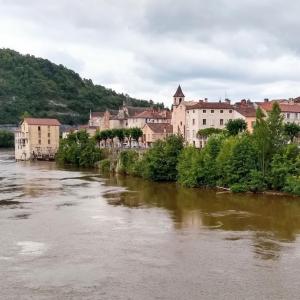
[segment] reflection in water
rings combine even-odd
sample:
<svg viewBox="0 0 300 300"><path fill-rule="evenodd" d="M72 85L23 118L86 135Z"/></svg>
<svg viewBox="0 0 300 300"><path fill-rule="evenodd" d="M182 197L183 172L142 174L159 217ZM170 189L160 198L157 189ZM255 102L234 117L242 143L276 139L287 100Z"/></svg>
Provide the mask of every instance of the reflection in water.
<svg viewBox="0 0 300 300"><path fill-rule="evenodd" d="M227 193L219 193L211 190L193 189L186 189L172 183L154 183L136 178L120 176L110 176L107 181L107 185L114 185L128 187L128 192L118 193L106 195L108 203L112 205L124 205L132 208L145 207L159 207L167 210L172 218L176 229L201 229L220 230L231 233L224 239L235 241L244 237L239 235L239 232L251 232L253 250L256 256L260 256L263 259L278 259L281 246L280 242L293 242L300 231L300 203L298 198L283 196L268 196L245 194L247 195L234 195ZM238 233L233 237L233 232Z"/></svg>
<svg viewBox="0 0 300 300"><path fill-rule="evenodd" d="M182 188L172 183L154 183L131 177L113 176L105 178L93 170L80 170L72 168L59 168L51 162L17 163L0 152L0 271L0 281L1 299L53 299L53 294L56 299L141 299L145 300L160 299L295 299L299 297L300 243L298 238L300 227L300 202L298 198L245 195L234 195L207 190Z"/></svg>

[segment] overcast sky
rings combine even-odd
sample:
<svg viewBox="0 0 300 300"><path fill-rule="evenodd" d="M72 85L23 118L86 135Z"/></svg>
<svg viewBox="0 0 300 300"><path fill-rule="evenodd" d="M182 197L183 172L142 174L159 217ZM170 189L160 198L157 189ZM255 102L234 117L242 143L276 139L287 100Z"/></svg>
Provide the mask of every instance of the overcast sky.
<svg viewBox="0 0 300 300"><path fill-rule="evenodd" d="M218 100L227 96L235 101L244 98L259 100L266 97L271 98L293 97L300 96L300 17L300 1L292 0L132 0L0 0L0 48L13 48L22 53L28 53L45 58L73 69L85 78L91 78L94 82L140 98L163 102L169 105L179 82L188 100L196 100L206 97L211 100Z"/></svg>

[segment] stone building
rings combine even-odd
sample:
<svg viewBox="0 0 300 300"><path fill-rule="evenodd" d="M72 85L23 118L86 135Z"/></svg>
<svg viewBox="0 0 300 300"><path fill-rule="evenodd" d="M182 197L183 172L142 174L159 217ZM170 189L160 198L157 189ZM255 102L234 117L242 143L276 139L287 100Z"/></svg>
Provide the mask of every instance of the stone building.
<svg viewBox="0 0 300 300"><path fill-rule="evenodd" d="M59 136L60 122L56 119L48 119L28 118L24 118L24 120L20 123L20 127L16 130L15 135L15 160L26 160L37 159L50 160L54 158L59 146Z"/></svg>
<svg viewBox="0 0 300 300"><path fill-rule="evenodd" d="M144 144L147 148L151 146L155 141L164 139L168 136L172 134L173 134L173 129L171 124L167 123L146 123L143 127L142 129L143 133L143 139L142 139Z"/></svg>

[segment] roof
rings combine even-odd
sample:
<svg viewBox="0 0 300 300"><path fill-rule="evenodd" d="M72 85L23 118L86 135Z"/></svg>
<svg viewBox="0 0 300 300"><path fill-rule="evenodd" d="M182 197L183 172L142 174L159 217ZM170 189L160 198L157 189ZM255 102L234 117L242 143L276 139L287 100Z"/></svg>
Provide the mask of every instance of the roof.
<svg viewBox="0 0 300 300"><path fill-rule="evenodd" d="M225 102L206 102L202 100L199 101L199 102L193 105L187 106L186 110L197 109L233 109L233 105L230 104Z"/></svg>
<svg viewBox="0 0 300 300"><path fill-rule="evenodd" d="M242 102L238 102L234 104L234 107L236 111L245 117L256 117L256 109L253 103L249 100L246 100L244 99L240 101Z"/></svg>
<svg viewBox="0 0 300 300"><path fill-rule="evenodd" d="M145 126L147 125L154 133L173 133L173 126L168 123L146 123Z"/></svg>
<svg viewBox="0 0 300 300"><path fill-rule="evenodd" d="M103 117L105 112L91 112L91 116L92 118Z"/></svg>
<svg viewBox="0 0 300 300"><path fill-rule="evenodd" d="M171 113L169 111L165 110L159 111L151 110L147 110L133 116L133 118L143 118L160 119L171 119Z"/></svg>
<svg viewBox="0 0 300 300"><path fill-rule="evenodd" d="M130 117L135 115L144 111L151 110L153 109L150 107L140 107L126 106L128 112L128 116Z"/></svg>
<svg viewBox="0 0 300 300"><path fill-rule="evenodd" d="M280 108L282 112L291 112L300 113L300 104L298 103L291 104L283 103L279 103ZM257 103L262 109L268 112L272 110L273 103L276 103L273 101L269 102L265 102Z"/></svg>
<svg viewBox="0 0 300 300"><path fill-rule="evenodd" d="M29 125L38 125L55 126L60 126L61 124L57 119L41 118L24 118L24 121L22 122L26 122Z"/></svg>
<svg viewBox="0 0 300 300"><path fill-rule="evenodd" d="M185 97L185 96L182 91L181 86L179 85L173 97Z"/></svg>

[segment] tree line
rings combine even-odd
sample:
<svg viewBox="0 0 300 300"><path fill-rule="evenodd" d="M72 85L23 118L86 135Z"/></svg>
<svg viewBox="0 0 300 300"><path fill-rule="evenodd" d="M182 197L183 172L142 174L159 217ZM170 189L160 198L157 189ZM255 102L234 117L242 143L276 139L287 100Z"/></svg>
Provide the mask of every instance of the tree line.
<svg viewBox="0 0 300 300"><path fill-rule="evenodd" d="M14 133L6 130L0 130L0 148L9 148L14 146Z"/></svg>
<svg viewBox="0 0 300 300"><path fill-rule="evenodd" d="M274 103L272 111L266 116L261 109L257 110L256 120L252 135L246 130L247 126L243 120L233 120L227 123L226 130L205 129L198 132L199 137L207 137L207 142L203 148L199 149L192 146L186 146L182 136L172 135L163 140L156 141L151 148L146 150L143 154L133 149L124 150L120 151L117 164L107 155L91 155L90 148L81 154L79 147L78 136L84 133L71 134L66 141L62 140L58 156L60 160L62 152L71 157L84 157L76 164L82 166L84 160L90 166L101 159L106 170L115 171L125 174L136 176L155 181L176 181L180 184L187 187L195 187L214 188L219 187L231 190L233 192L262 192L268 190L284 192L300 195L300 149L294 138L299 136L300 128L297 124L285 124L278 103ZM109 130L100 139L101 131L96 138L85 138L92 144L93 152L103 154L103 149L97 148L97 141L109 139L106 137L113 134ZM113 135L121 139L126 133L115 130ZM137 140L134 135L132 130L131 137Z"/></svg>

